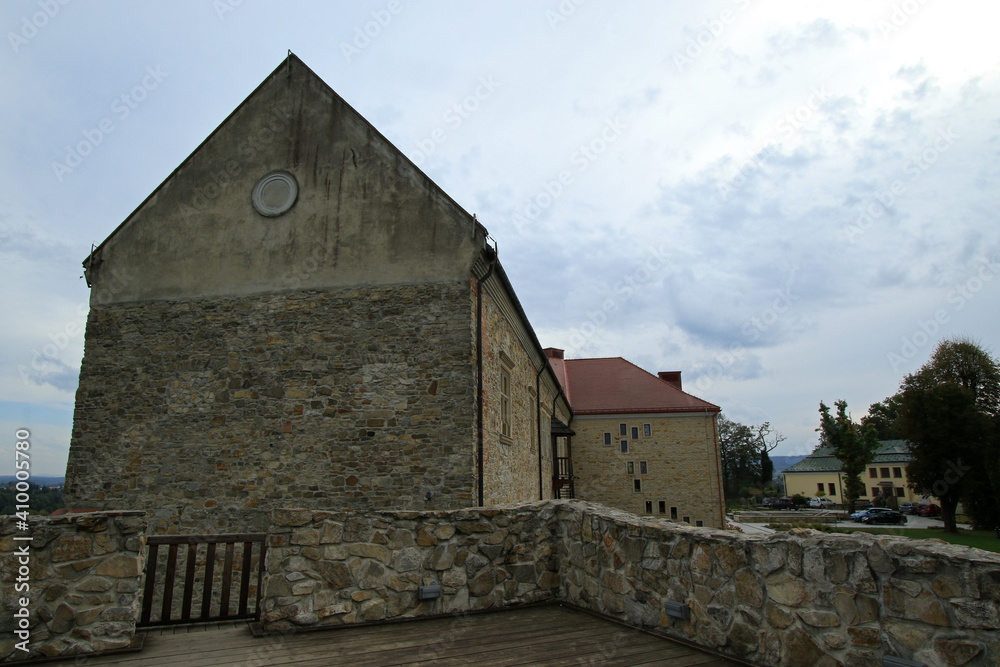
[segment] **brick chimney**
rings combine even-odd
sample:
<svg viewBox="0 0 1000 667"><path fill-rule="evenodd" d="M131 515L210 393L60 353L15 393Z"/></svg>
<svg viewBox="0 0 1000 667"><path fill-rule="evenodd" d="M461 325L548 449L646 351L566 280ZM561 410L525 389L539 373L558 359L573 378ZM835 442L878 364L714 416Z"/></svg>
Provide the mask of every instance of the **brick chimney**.
<svg viewBox="0 0 1000 667"><path fill-rule="evenodd" d="M658 377L665 382L674 386L679 390L682 390L681 371L662 371L658 373Z"/></svg>
<svg viewBox="0 0 1000 667"><path fill-rule="evenodd" d="M556 348L550 347L548 348L544 348L543 351L547 358L554 359L564 359L564 350Z"/></svg>

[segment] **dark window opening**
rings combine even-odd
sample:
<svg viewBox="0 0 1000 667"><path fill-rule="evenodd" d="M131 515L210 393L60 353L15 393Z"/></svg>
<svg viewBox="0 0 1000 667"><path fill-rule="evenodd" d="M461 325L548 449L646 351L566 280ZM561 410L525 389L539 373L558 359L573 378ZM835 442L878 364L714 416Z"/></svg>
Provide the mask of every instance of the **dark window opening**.
<svg viewBox="0 0 1000 667"><path fill-rule="evenodd" d="M836 487L834 483L828 483L828 495L831 496L835 496L836 494Z"/></svg>
<svg viewBox="0 0 1000 667"><path fill-rule="evenodd" d="M671 507L670 513L672 521L673 520L677 520L678 516L678 514L677 507Z"/></svg>
<svg viewBox="0 0 1000 667"><path fill-rule="evenodd" d="M646 461L641 461L640 464L640 474L648 474L648 466Z"/></svg>
<svg viewBox="0 0 1000 667"><path fill-rule="evenodd" d="M648 515L649 514L653 513L653 505L652 501L645 501L645 511Z"/></svg>
<svg viewBox="0 0 1000 667"><path fill-rule="evenodd" d="M889 478L890 476L889 467L879 469L881 470L881 477L884 478Z"/></svg>
<svg viewBox="0 0 1000 667"><path fill-rule="evenodd" d="M623 453L627 453L628 451L628 444L626 440L622 440L620 443L621 451Z"/></svg>
<svg viewBox="0 0 1000 667"><path fill-rule="evenodd" d="M634 492L639 493L641 492L641 480L639 479L634 479L633 482L633 488Z"/></svg>
<svg viewBox="0 0 1000 667"><path fill-rule="evenodd" d="M627 425L621 422L620 427L620 435L622 436L626 436L627 434Z"/></svg>
<svg viewBox="0 0 1000 667"><path fill-rule="evenodd" d="M627 468L627 474L631 476L632 475L634 475L634 462L632 461L628 461L626 466Z"/></svg>
<svg viewBox="0 0 1000 667"><path fill-rule="evenodd" d="M893 477L896 478L902 478L902 471L900 467L895 467L892 469L893 473Z"/></svg>
<svg viewBox="0 0 1000 667"><path fill-rule="evenodd" d="M612 443L612 433L608 432L604 434L604 444L607 445L611 445Z"/></svg>
<svg viewBox="0 0 1000 667"><path fill-rule="evenodd" d="M704 525L702 520L697 520L696 523L696 527L703 527L703 525Z"/></svg>
<svg viewBox="0 0 1000 667"><path fill-rule="evenodd" d="M662 500L658 502L658 507L660 515L661 514L665 514L666 512L666 506L665 501L662 501Z"/></svg>
<svg viewBox="0 0 1000 667"><path fill-rule="evenodd" d="M649 436L651 435L651 425L649 424L644 424L644 435L648 437Z"/></svg>
<svg viewBox="0 0 1000 667"><path fill-rule="evenodd" d="M632 427L631 430L632 435L632 439L634 440L639 438L639 434L638 427Z"/></svg>

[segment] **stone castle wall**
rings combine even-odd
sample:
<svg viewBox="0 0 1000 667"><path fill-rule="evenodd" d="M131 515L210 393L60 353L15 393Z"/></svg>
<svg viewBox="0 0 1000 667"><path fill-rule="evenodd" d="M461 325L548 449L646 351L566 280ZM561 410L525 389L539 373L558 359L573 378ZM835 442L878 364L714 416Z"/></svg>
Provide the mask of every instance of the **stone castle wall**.
<svg viewBox="0 0 1000 667"><path fill-rule="evenodd" d="M494 291L484 289L483 308L483 365L484 427L484 497L486 506L524 503L552 497L551 413L553 393L542 382L540 402L536 400L536 370L512 323L512 318ZM511 437L501 435L501 370L504 366L509 370L511 379ZM539 410L541 414L542 497L539 492Z"/></svg>
<svg viewBox="0 0 1000 667"><path fill-rule="evenodd" d="M433 512L330 513L305 510L277 510L270 538L263 622L268 630L282 632L302 627L319 627L472 611L545 600L560 600L757 665L879 667L882 655L900 656L933 665L996 665L1000 656L1000 555L941 543L871 535L828 535L809 531L761 536L692 527L575 501L548 501L520 507ZM669 617L664 610L665 601L686 603L691 611L688 621ZM441 584L443 597L433 601L417 600L417 585Z"/></svg>
<svg viewBox="0 0 1000 667"><path fill-rule="evenodd" d="M75 655L128 647L132 641L139 613L140 586L146 522L143 512L112 512L54 517L31 517L28 530L19 530L14 517L0 517L0 564L2 608L0 619L0 661ZM31 535L31 542L14 538Z"/></svg>
<svg viewBox="0 0 1000 667"><path fill-rule="evenodd" d="M576 416L572 424L574 432L572 452L577 498L621 509L636 514L651 514L706 527L723 528L723 514L713 413L661 415ZM621 440L627 441L628 453L621 452ZM611 434L611 445L605 445L605 433ZM626 424L626 435L619 434L621 423ZM645 424L650 424L650 436L645 436ZM641 462L646 462L646 473L642 473ZM633 428L638 429L638 438L633 438ZM639 481L640 491L635 491L635 480ZM632 473L627 469L631 461Z"/></svg>
<svg viewBox="0 0 1000 667"><path fill-rule="evenodd" d="M475 504L475 388L468 285L463 282L181 301L150 301L91 308L67 473L66 506L104 509L160 508L160 528L190 532L208 516L217 529L252 529L264 512L277 504L310 507L367 508L410 507L456 508Z"/></svg>

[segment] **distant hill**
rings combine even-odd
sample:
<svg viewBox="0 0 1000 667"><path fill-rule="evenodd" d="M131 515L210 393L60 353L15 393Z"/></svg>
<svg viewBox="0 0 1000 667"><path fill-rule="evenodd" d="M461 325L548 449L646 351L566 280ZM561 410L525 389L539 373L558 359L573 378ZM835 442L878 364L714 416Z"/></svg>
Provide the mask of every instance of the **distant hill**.
<svg viewBox="0 0 1000 667"><path fill-rule="evenodd" d="M770 456L774 466L774 474L777 474L781 472L785 469L806 458L806 455L798 455L794 456Z"/></svg>
<svg viewBox="0 0 1000 667"><path fill-rule="evenodd" d="M65 476L38 476L32 475L29 481L30 483L41 486L45 486L64 485ZM15 476L11 475L7 475L3 476L0 476L0 487L6 487L8 483L17 481Z"/></svg>

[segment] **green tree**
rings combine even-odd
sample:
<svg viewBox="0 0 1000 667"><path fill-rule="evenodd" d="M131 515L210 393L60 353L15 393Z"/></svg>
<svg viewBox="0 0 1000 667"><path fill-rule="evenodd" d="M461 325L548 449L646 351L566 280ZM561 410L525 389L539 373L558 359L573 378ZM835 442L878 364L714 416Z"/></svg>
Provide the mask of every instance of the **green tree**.
<svg viewBox="0 0 1000 667"><path fill-rule="evenodd" d="M872 426L876 431L879 440L893 440L902 439L898 424L899 410L901 403L901 393L896 394L870 406L867 415L861 419L862 426Z"/></svg>
<svg viewBox="0 0 1000 667"><path fill-rule="evenodd" d="M835 401L837 412L835 416L830 414L830 409L824 403L820 403L821 422L819 430L821 434L821 445L829 446L840 463L844 478L844 496L850 511L853 511L855 501L864 491L864 485L861 476L879 448L879 442L875 428L871 426L864 427L854 422L846 411L847 405L844 400Z"/></svg>
<svg viewBox="0 0 1000 667"><path fill-rule="evenodd" d="M773 430L768 422L758 425L747 425L730 420L721 414L718 419L719 447L725 497L733 499L752 495L748 490L754 490L758 495L760 488L770 483L773 466L767 453L775 448L785 438ZM764 472L769 476L764 480Z"/></svg>
<svg viewBox="0 0 1000 667"><path fill-rule="evenodd" d="M907 468L910 486L919 492L933 495L940 499L945 532L956 532L955 511L959 500L964 502L966 511L977 527L1000 526L1000 441L997 424L1000 419L1000 365L969 338L957 338L941 342L926 365L904 380L899 419L900 432L909 442L914 459Z"/></svg>

